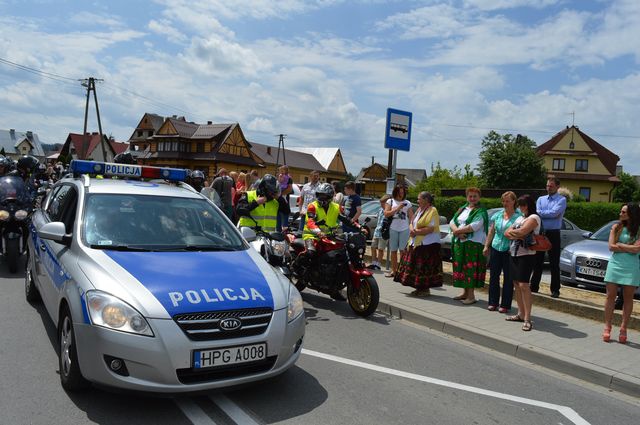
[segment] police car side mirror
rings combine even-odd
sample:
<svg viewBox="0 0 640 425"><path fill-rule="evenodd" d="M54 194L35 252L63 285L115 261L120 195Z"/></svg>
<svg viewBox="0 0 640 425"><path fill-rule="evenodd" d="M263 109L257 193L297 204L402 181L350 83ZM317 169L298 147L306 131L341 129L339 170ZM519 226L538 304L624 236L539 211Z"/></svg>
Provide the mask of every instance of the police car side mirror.
<svg viewBox="0 0 640 425"><path fill-rule="evenodd" d="M244 239L248 242L252 242L256 240L256 232L252 229L248 227L242 227L241 229L241 233Z"/></svg>
<svg viewBox="0 0 640 425"><path fill-rule="evenodd" d="M69 246L71 241L71 237L66 234L66 227L64 223L60 222L49 222L40 227L37 232L39 237L46 240L50 240Z"/></svg>

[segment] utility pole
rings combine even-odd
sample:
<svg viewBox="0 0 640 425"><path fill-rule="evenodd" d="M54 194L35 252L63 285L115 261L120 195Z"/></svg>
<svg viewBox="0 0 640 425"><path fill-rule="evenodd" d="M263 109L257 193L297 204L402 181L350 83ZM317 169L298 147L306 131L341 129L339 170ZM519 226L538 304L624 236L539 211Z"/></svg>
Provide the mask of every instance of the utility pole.
<svg viewBox="0 0 640 425"><path fill-rule="evenodd" d="M284 142L284 138L287 136L284 134L279 134L279 141L277 154L276 165L275 174L277 177L279 165L280 150L282 149L283 161L283 165L286 165L285 147Z"/></svg>
<svg viewBox="0 0 640 425"><path fill-rule="evenodd" d="M87 128L88 118L89 100L91 92L93 91L94 103L95 103L97 118L100 140L100 145L102 149L103 159L105 162L107 159L106 149L104 143L104 138L102 130L101 121L97 97L95 82L98 81L105 81L102 79L96 79L90 76L89 78L80 80L82 86L87 88L86 103L85 108L82 152L83 158L79 159L86 159L88 152L89 142L87 138Z"/></svg>

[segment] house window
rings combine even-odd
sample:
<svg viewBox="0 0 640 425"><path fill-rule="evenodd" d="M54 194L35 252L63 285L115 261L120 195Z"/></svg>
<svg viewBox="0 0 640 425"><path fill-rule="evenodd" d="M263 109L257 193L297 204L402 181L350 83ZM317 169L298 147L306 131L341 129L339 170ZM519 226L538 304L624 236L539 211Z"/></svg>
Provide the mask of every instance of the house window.
<svg viewBox="0 0 640 425"><path fill-rule="evenodd" d="M153 136L153 130L149 130L148 133L148 135L149 137Z"/></svg>
<svg viewBox="0 0 640 425"><path fill-rule="evenodd" d="M157 151L164 151L164 142L159 142L158 145Z"/></svg>
<svg viewBox="0 0 640 425"><path fill-rule="evenodd" d="M204 151L204 143L202 142L198 142L196 146L196 152L199 153L203 153Z"/></svg>
<svg viewBox="0 0 640 425"><path fill-rule="evenodd" d="M179 142L176 141L172 142L171 152L172 151L177 152L178 150L178 143Z"/></svg>
<svg viewBox="0 0 640 425"><path fill-rule="evenodd" d="M143 132L142 130L138 130L137 133L137 137L141 137L143 136Z"/></svg>
<svg viewBox="0 0 640 425"><path fill-rule="evenodd" d="M579 171L586 172L588 171L588 160L584 159L578 159L576 160L575 171Z"/></svg>
<svg viewBox="0 0 640 425"><path fill-rule="evenodd" d="M580 187L579 190L579 194L583 197L584 197L586 201L590 201L591 189L590 187Z"/></svg>
<svg viewBox="0 0 640 425"><path fill-rule="evenodd" d="M572 150L575 148L575 144L572 140L569 145L569 149L573 149Z"/></svg>
<svg viewBox="0 0 640 425"><path fill-rule="evenodd" d="M553 160L553 168L551 168L555 171L564 171L565 169L565 159L560 159L556 158L554 159Z"/></svg>

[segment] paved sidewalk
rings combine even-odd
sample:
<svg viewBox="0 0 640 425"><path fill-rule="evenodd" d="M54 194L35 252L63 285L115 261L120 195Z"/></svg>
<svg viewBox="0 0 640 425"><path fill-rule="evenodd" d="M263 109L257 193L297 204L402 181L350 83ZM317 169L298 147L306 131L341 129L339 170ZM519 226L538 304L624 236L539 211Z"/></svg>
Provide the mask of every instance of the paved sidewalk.
<svg viewBox="0 0 640 425"><path fill-rule="evenodd" d="M451 298L461 291L448 285L431 290L432 296L425 298L416 298L409 295L413 288L405 287L387 278L380 272L374 272L380 289L380 311L496 350L539 365L627 394L640 397L640 331L629 330L629 342L625 345L617 343L618 327L614 327L611 343L605 343L600 339L604 323L571 313L550 309L539 305L540 301L554 303L554 298L538 295L532 312L533 330L529 332L521 331L521 323L505 322L505 314L487 311L487 291L476 290L477 304L466 306ZM516 314L516 305L514 301L511 314Z"/></svg>

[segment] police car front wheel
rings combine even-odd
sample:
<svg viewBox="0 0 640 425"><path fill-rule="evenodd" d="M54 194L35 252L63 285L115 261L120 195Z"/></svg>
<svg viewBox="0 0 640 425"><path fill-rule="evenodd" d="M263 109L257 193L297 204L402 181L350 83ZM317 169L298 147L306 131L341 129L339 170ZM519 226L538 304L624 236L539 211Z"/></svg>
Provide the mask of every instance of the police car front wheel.
<svg viewBox="0 0 640 425"><path fill-rule="evenodd" d="M40 300L40 295L37 289L33 280L31 270L28 263L29 259L27 257L27 266L25 274L25 297L28 302L32 303L36 302Z"/></svg>
<svg viewBox="0 0 640 425"><path fill-rule="evenodd" d="M78 391L88 386L88 382L82 375L78 363L75 336L73 328L73 322L67 306L62 311L58 327L59 349L60 347L59 362L59 370L62 387L68 391Z"/></svg>

